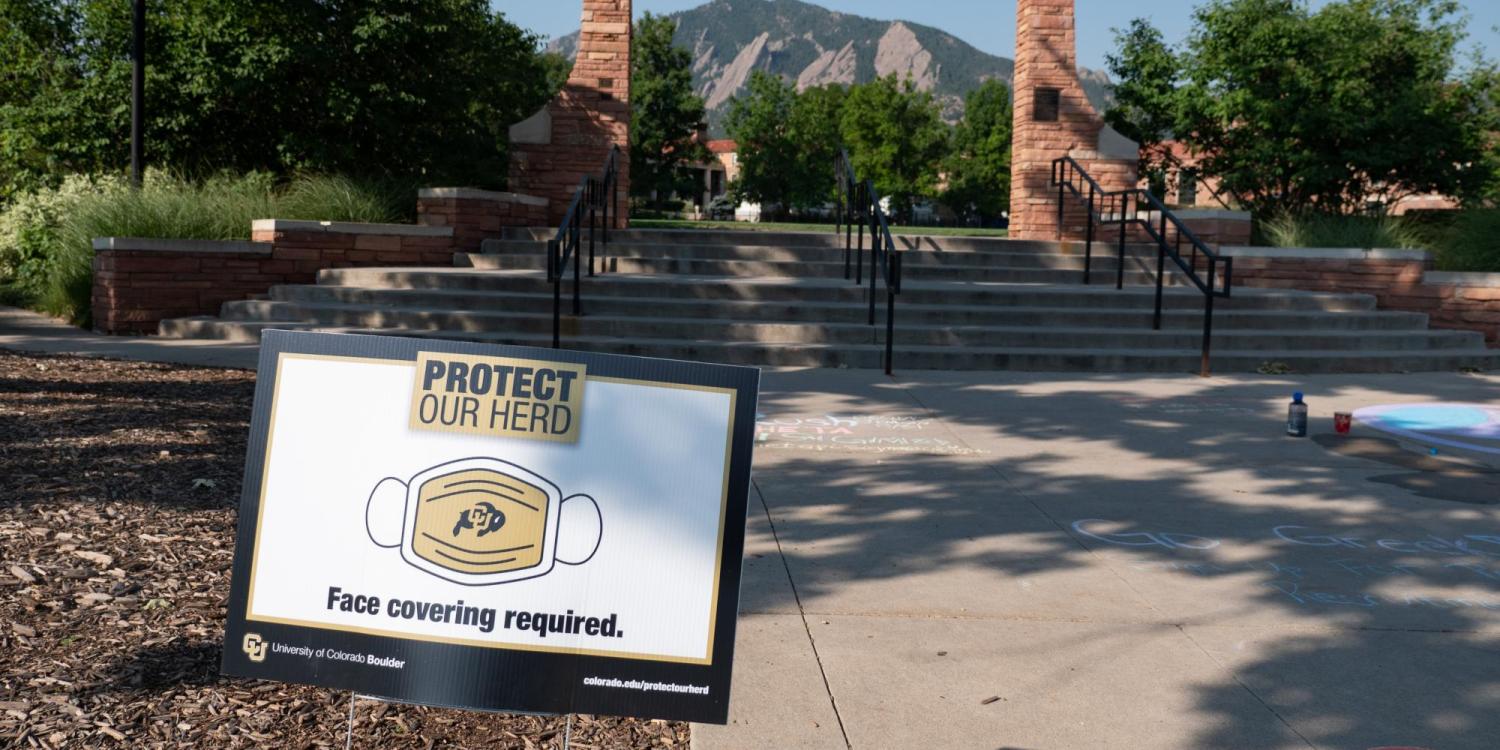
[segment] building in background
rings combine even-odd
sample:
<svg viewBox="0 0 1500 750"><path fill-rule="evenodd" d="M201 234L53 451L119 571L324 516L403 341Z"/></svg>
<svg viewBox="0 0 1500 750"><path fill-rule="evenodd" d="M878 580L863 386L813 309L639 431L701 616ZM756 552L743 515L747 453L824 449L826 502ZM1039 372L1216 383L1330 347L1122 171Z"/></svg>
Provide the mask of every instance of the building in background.
<svg viewBox="0 0 1500 750"><path fill-rule="evenodd" d="M1155 147L1151 162L1164 165L1162 169L1142 171L1138 186L1158 194L1168 206L1213 209L1237 209L1238 204L1233 195L1224 190L1217 178L1201 174L1198 168L1200 160L1185 144L1175 141L1167 141ZM1459 202L1452 197L1434 193L1403 196L1388 204L1384 202L1385 197L1378 193L1372 193L1365 204L1369 212L1400 216L1413 211L1437 211L1458 210Z"/></svg>

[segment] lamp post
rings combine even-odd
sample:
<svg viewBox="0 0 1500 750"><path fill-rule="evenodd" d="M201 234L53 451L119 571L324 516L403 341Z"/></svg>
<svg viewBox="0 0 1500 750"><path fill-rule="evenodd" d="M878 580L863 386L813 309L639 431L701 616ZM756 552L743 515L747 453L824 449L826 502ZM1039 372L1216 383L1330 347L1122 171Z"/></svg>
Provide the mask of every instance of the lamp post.
<svg viewBox="0 0 1500 750"><path fill-rule="evenodd" d="M133 21L131 138L131 174L132 184L138 188L142 185L144 164L143 135L144 100L145 42L145 0L134 0Z"/></svg>

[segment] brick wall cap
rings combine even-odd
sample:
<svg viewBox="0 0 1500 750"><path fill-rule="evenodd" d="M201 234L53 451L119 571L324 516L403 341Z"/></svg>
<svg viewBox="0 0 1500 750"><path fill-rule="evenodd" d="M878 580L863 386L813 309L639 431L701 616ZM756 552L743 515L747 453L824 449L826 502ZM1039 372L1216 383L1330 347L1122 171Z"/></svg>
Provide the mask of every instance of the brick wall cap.
<svg viewBox="0 0 1500 750"><path fill-rule="evenodd" d="M1062 153L1056 153L1057 157L1065 155L1069 156L1082 165L1086 171L1090 171L1097 165L1124 167L1135 170L1139 161L1134 158L1122 158L1110 155L1094 149L1075 148ZM1052 160L1056 157L1046 158L1046 166L1050 169ZM1097 179L1099 175L1093 175Z"/></svg>
<svg viewBox="0 0 1500 750"><path fill-rule="evenodd" d="M92 240L94 251L118 251L209 254L221 253L271 255L273 243L238 240L203 240L125 237L97 237Z"/></svg>
<svg viewBox="0 0 1500 750"><path fill-rule="evenodd" d="M1417 249L1369 249L1347 248L1293 248L1226 246L1219 251L1221 255L1232 257L1314 260L1379 260L1402 261L1428 261L1432 257L1428 251Z"/></svg>
<svg viewBox="0 0 1500 750"><path fill-rule="evenodd" d="M1173 209L1172 214L1185 221L1192 220L1231 220L1248 222L1252 220L1252 212L1224 209Z"/></svg>
<svg viewBox="0 0 1500 750"><path fill-rule="evenodd" d="M473 188L453 187L420 188L417 196L421 199L453 199L486 200L544 207L550 202L545 198L510 192L492 191Z"/></svg>
<svg viewBox="0 0 1500 750"><path fill-rule="evenodd" d="M279 231L316 232L347 234L365 234L405 236L452 237L453 231L452 227L429 226L406 224L313 221L308 220L261 219L252 221L252 232Z"/></svg>
<svg viewBox="0 0 1500 750"><path fill-rule="evenodd" d="M1423 281L1429 284L1495 288L1500 287L1500 273L1472 272L1426 272Z"/></svg>

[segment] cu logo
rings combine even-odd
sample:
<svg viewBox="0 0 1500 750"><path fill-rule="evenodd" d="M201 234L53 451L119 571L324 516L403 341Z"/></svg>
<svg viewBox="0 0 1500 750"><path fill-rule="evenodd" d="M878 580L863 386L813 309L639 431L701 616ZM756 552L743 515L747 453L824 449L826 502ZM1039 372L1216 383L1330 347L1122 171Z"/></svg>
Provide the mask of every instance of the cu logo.
<svg viewBox="0 0 1500 750"><path fill-rule="evenodd" d="M262 640L260 634L248 633L243 638L242 649L252 662L259 663L265 660L268 648L268 643Z"/></svg>

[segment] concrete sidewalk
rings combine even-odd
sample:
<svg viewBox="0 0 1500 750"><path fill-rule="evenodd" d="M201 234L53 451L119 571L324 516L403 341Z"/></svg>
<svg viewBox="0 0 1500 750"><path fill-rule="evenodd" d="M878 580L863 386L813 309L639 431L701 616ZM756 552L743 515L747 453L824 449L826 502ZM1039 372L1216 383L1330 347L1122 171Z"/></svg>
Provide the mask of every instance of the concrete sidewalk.
<svg viewBox="0 0 1500 750"><path fill-rule="evenodd" d="M123 359L209 367L252 369L257 366L258 344L169 339L144 336L107 336L89 332L55 319L19 308L0 306L0 349L114 359Z"/></svg>
<svg viewBox="0 0 1500 750"><path fill-rule="evenodd" d="M1029 373L878 373L824 370L766 374L730 726L694 726L695 748L1236 748L1493 748L1500 744L1500 478L1493 463L1428 455L1357 426L1350 437L1332 435L1331 412L1378 404L1435 401L1500 402L1500 377L1454 374L1226 378L1045 375ZM1314 434L1307 440L1283 435L1285 405L1294 389L1308 393Z"/></svg>
<svg viewBox="0 0 1500 750"><path fill-rule="evenodd" d="M1358 424L1351 436L1332 435L1331 412L1381 404L1441 401L1500 403L1500 376L1455 374L1226 377L905 372L892 379L872 371L782 370L764 374L730 725L693 727L693 745L701 750L777 748L1273 749L1408 746L1445 750L1500 747L1500 491L1500 459L1481 450L1460 457L1392 441ZM253 368L256 347L94 336L19 310L0 310L0 348ZM1285 404L1294 389L1307 392L1313 416L1310 439L1283 436Z"/></svg>

